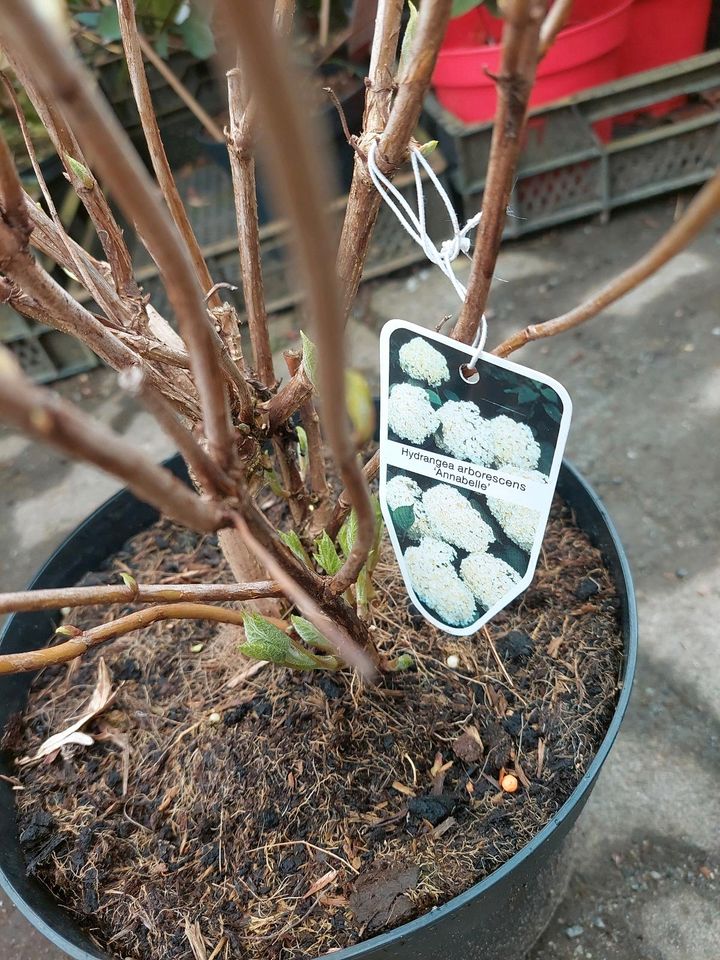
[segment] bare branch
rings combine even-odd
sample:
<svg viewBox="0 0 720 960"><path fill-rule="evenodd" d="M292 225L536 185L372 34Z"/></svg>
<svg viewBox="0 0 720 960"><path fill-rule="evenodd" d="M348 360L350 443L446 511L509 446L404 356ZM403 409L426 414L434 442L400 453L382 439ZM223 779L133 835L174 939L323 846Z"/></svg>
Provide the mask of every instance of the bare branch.
<svg viewBox="0 0 720 960"><path fill-rule="evenodd" d="M321 0L320 7L319 27L318 36L318 41L321 47L323 47L327 44L329 35L330 7L330 0Z"/></svg>
<svg viewBox="0 0 720 960"><path fill-rule="evenodd" d="M114 293L120 305L120 300L111 282L106 276L100 261L96 259L65 233L64 228L61 230L37 203L25 192L25 208L27 217L32 227L32 232L29 239L31 245L52 259L72 275L76 256L82 257L85 271L93 273L93 283L105 281L105 290Z"/></svg>
<svg viewBox="0 0 720 960"><path fill-rule="evenodd" d="M110 366L118 371L139 364L138 354L67 293L46 271L42 270L31 255L21 247L22 236L12 230L5 224L0 223L0 268L13 282L4 292L4 298L21 313L83 341ZM168 392L168 385L156 370L146 366L146 373L152 384L163 393ZM182 406L195 417L198 412L191 394L182 399Z"/></svg>
<svg viewBox="0 0 720 960"><path fill-rule="evenodd" d="M383 160L392 168L405 159L409 143L417 125L425 96L427 92L451 11L451 0L433 0L432 4L421 4L415 35L405 71L398 79L398 89L387 124L379 142L377 162L381 165Z"/></svg>
<svg viewBox="0 0 720 960"><path fill-rule="evenodd" d="M75 136L54 107L52 97L46 102L36 86L32 75L27 72L24 63L13 46L3 36L3 53L33 105L57 152L72 186L91 218L108 262L117 291L122 296L140 300L140 291L134 278L131 258L121 229L111 211L107 200L92 176L87 161ZM83 180L69 162L68 158L78 161L87 171L87 177Z"/></svg>
<svg viewBox="0 0 720 960"><path fill-rule="evenodd" d="M240 5L226 2L225 9L235 28L236 40L249 74L253 79L258 108L262 113L269 148L267 154L273 162L276 187L284 197L285 205L294 228L297 255L307 281L309 311L313 319L318 353L319 391L323 401L323 424L340 475L349 492L358 517L359 534L347 560L332 582L332 591L341 594L357 578L372 545L374 532L374 513L367 488L350 439L345 402L344 332L336 285L329 267L333 260L333 247L327 223L318 152L314 150L307 129L296 108L290 80L284 69L272 34L259 7L253 3Z"/></svg>
<svg viewBox="0 0 720 960"><path fill-rule="evenodd" d="M129 344L145 359L189 370L190 362L181 339L152 306L133 298L121 298L107 275L108 265L97 261L50 219L44 211L25 194L25 210L32 229L30 243L72 274L77 260L83 263L82 275L90 281L92 288L103 295L95 297L112 312L108 318L114 326L114 335L124 344ZM101 337L106 336L105 328L72 298L67 296L60 304L61 291L54 287L53 302L48 306L34 300L17 287L9 291L8 298L16 310L46 325L67 331L87 343L118 371L133 363L133 354L125 351L114 359L108 356L115 344L115 339L106 344L105 352L89 339L77 324L78 307L85 322L89 315L96 324L92 331ZM162 393L171 399L174 405L196 421L200 418L194 384L189 376L175 372L171 384L164 374L153 372L151 379ZM240 377L242 386L247 391L247 386L233 363L227 375L230 383L234 377ZM147 325L147 333L134 332L141 325Z"/></svg>
<svg viewBox="0 0 720 960"><path fill-rule="evenodd" d="M469 344L475 336L486 305L501 242L512 185L520 153L529 97L533 86L538 59L539 33L546 6L539 0L509 0L503 6L505 21L502 39L502 53L500 74L497 78L497 105L482 204L482 214L477 233L466 299L451 336Z"/></svg>
<svg viewBox="0 0 720 960"><path fill-rule="evenodd" d="M284 595L280 586L276 581L267 580L245 583L215 584L138 584L134 587L124 584L34 590L0 594L0 615L16 612L55 610L85 606L137 603L216 602L241 602L264 597L280 597Z"/></svg>
<svg viewBox="0 0 720 960"><path fill-rule="evenodd" d="M296 5L296 0L275 0L273 16L273 21L275 30L278 36L283 37L288 36L292 28Z"/></svg>
<svg viewBox="0 0 720 960"><path fill-rule="evenodd" d="M243 294L252 349L254 368L261 383L272 388L276 385L263 283L257 199L256 168L253 154L254 122L254 111L240 67L237 65L227 73L229 124L226 136L232 178ZM283 486L287 492L290 509L295 523L301 522L306 512L305 490L293 455L285 437L274 436L273 447ZM275 27L281 34L290 31L294 10L294 0L278 0L275 5ZM271 423L270 432L275 434L283 423L274 421L272 412L269 417Z"/></svg>
<svg viewBox="0 0 720 960"><path fill-rule="evenodd" d="M112 327L128 330L138 326L137 319L141 308L136 300L122 299L106 273L107 264L101 264L67 234L59 219L50 217L25 193L25 211L32 228L29 241L32 246L52 259L84 286L103 311Z"/></svg>
<svg viewBox="0 0 720 960"><path fill-rule="evenodd" d="M18 235L21 243L26 243L31 231L25 211L24 195L20 181L17 175L13 159L4 137L0 133L0 198L2 199L4 219L11 232Z"/></svg>
<svg viewBox="0 0 720 960"><path fill-rule="evenodd" d="M239 69L235 68L227 73L229 113L229 126L227 138L235 205L239 256L244 300L253 354L253 364L261 381L271 388L275 382L262 275L256 189L255 162L251 148L251 132L245 118L248 108Z"/></svg>
<svg viewBox="0 0 720 960"><path fill-rule="evenodd" d="M85 460L121 480L139 497L176 521L200 532L214 531L226 523L222 510L216 505L202 500L172 474L149 459L134 446L106 429L50 391L34 386L24 375L8 350L2 346L0 350L0 417L28 435L59 450L72 458Z"/></svg>
<svg viewBox="0 0 720 960"><path fill-rule="evenodd" d="M165 433L174 443L186 462L192 475L206 494L216 498L233 495L235 485L219 466L206 452L190 431L180 420L165 399L155 390L149 387L142 368L138 366L122 371L119 377L120 385L130 393L140 398Z"/></svg>
<svg viewBox="0 0 720 960"><path fill-rule="evenodd" d="M48 666L68 662L81 656L91 649L103 643L160 621L178 619L204 620L242 625L244 621L244 612L233 609L198 603L179 603L159 605L139 610L83 632L60 644L38 650L0 656L0 675L5 675L42 669Z"/></svg>
<svg viewBox="0 0 720 960"><path fill-rule="evenodd" d="M529 342L561 333L580 325L632 290L653 274L689 244L698 234L720 211L720 169L694 198L683 214L653 247L647 254L604 286L587 300L572 310L552 320L540 324L530 325L509 337L492 351L495 355L506 356Z"/></svg>
<svg viewBox="0 0 720 960"><path fill-rule="evenodd" d="M346 140L349 145L353 146L353 137L349 129L346 115L343 106L334 90L329 86L322 89L328 96L335 108Z"/></svg>
<svg viewBox="0 0 720 960"><path fill-rule="evenodd" d="M239 254L244 300L253 354L253 364L260 379L267 387L273 387L276 381L274 372L263 283L257 201L256 169L253 148L255 129L255 105L249 94L248 86L240 65L236 64L227 74L229 125L226 135L235 204ZM291 30L296 0L275 0L273 22L278 36L286 36Z"/></svg>
<svg viewBox="0 0 720 960"><path fill-rule="evenodd" d="M337 535L342 525L349 515L352 508L348 491L344 489L339 496L331 518L325 529L329 536L334 539ZM363 467L363 471L366 481L370 484L378 474L380 465L380 456L379 451L376 451Z"/></svg>
<svg viewBox="0 0 720 960"><path fill-rule="evenodd" d="M286 493L288 505L295 525L301 528L307 512L307 497L305 487L298 466L296 458L289 448L292 442L291 438L275 436L272 442L283 488Z"/></svg>
<svg viewBox="0 0 720 960"><path fill-rule="evenodd" d="M541 26L538 55L540 59L547 53L559 33L565 25L572 11L573 0L553 0L549 10Z"/></svg>
<svg viewBox="0 0 720 960"><path fill-rule="evenodd" d="M167 157L161 136L144 67L139 35L135 18L133 0L117 0L118 16L130 79L135 99L154 171L173 220L188 249L199 285L205 294L212 290L209 306L218 306L222 303L215 291L214 284L176 185Z"/></svg>
<svg viewBox="0 0 720 960"><path fill-rule="evenodd" d="M307 437L308 459L308 477L310 490L316 500L311 531L319 535L326 526L330 491L327 480L327 475L320 421L310 392L299 408L300 417ZM297 352L288 350L283 353L289 372L293 378L302 372L301 355Z"/></svg>
<svg viewBox="0 0 720 960"><path fill-rule="evenodd" d="M258 561L254 553L250 551L234 527L218 530L218 541L223 554L229 565L233 577L239 582L267 579L267 572ZM249 603L248 608L267 616L280 616L280 611L277 600L270 598L266 599L260 598Z"/></svg>
<svg viewBox="0 0 720 960"><path fill-rule="evenodd" d="M27 237L35 235L35 243L72 269L81 261L87 281L105 294L113 309L113 315L132 324L127 305L121 301L95 261L66 235L60 223L51 221L22 191L6 142L0 134L0 193L4 199L4 219L0 224L0 267L8 277L3 286L2 297L22 314L81 339L111 366L119 371L138 364L138 355L119 338L129 334L119 327L113 332L69 295L36 262L27 251ZM194 388L189 378L181 394L160 372L145 366L145 373L156 388L171 397L174 403L190 415L197 417L197 409L193 403ZM22 200L22 206L18 206L18 195Z"/></svg>
<svg viewBox="0 0 720 960"><path fill-rule="evenodd" d="M0 78L15 111L29 158L37 181L56 230L56 234L67 256L68 267L78 278L102 308L108 317L120 324L129 322L129 315L125 306L120 300L114 288L103 278L96 282L96 271L87 269L88 259L82 248L69 237L62 223L47 185L35 151L24 114L13 87L4 73L0 73Z"/></svg>
<svg viewBox="0 0 720 960"><path fill-rule="evenodd" d="M36 79L48 97L55 97L94 159L97 167L112 189L119 204L136 224L161 272L184 339L188 347L203 412L204 426L214 457L223 465L232 456L232 437L223 377L218 376L219 360L210 322L187 252L158 195L157 191L117 119L98 95L91 74L56 43L32 7L19 0L7 0L0 8L0 24L8 47L13 47L22 61L43 64Z"/></svg>
<svg viewBox="0 0 720 960"><path fill-rule="evenodd" d="M140 47L144 56L155 68L216 142L224 142L223 134L219 127L194 97L190 93L184 85L157 53L144 36L138 35Z"/></svg>
<svg viewBox="0 0 720 960"><path fill-rule="evenodd" d="M303 404L308 398L312 396L313 386L302 367L300 367L294 375L270 399L259 404L257 408L266 414L268 423L268 429L271 434L275 433Z"/></svg>
<svg viewBox="0 0 720 960"><path fill-rule="evenodd" d="M416 127L451 10L451 0L428 0L421 4L414 41L405 74L399 78L398 93L390 111L393 90L392 70L403 0L380 0L370 67L363 132L357 144L353 177L337 256L336 269L340 283L344 318L348 317L356 296L382 198L370 179L366 164L366 152L371 142L380 136L376 158L385 175L391 178L407 156L408 146Z"/></svg>
<svg viewBox="0 0 720 960"><path fill-rule="evenodd" d="M298 458L295 452L296 447L294 430L288 428L289 414L284 421L279 421L278 426L284 422L287 428L280 435L273 437L273 444L284 487L287 491L289 504L294 521L297 526L302 526L306 517L308 508L308 498L305 484L298 465ZM291 374L296 373L304 375L298 356L298 363L288 367ZM285 351L286 362L291 351ZM311 392L312 386L309 380L306 380ZM272 424L272 414L269 422Z"/></svg>
<svg viewBox="0 0 720 960"><path fill-rule="evenodd" d="M369 133L380 133L384 130L389 118L395 86L394 67L404 4L404 0L378 0L366 91L363 130Z"/></svg>
<svg viewBox="0 0 720 960"><path fill-rule="evenodd" d="M36 262L27 250L27 242L32 230L27 213L26 203L7 144L0 133L0 192L3 200L4 218L0 225L0 270L19 285L23 294L32 298L48 312L47 320L56 328L80 338L114 368L119 369L137 362L137 356L99 321L64 291ZM8 298L12 300L14 292L10 290Z"/></svg>

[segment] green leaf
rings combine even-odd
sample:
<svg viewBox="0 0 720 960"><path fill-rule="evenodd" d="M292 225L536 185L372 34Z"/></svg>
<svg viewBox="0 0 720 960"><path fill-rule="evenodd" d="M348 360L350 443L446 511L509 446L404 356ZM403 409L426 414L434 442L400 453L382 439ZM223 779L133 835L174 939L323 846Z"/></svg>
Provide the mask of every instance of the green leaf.
<svg viewBox="0 0 720 960"><path fill-rule="evenodd" d="M358 530L358 521L356 511L352 509L347 519L342 526L338 534L337 539L340 546L345 557L348 557L357 538Z"/></svg>
<svg viewBox="0 0 720 960"><path fill-rule="evenodd" d="M430 140L420 146L419 149L420 153L425 157L430 156L435 150L438 146L439 142L438 140Z"/></svg>
<svg viewBox="0 0 720 960"><path fill-rule="evenodd" d="M296 632L304 642L310 646L323 650L331 651L333 649L330 643L324 635L309 621L301 616L291 615L290 619Z"/></svg>
<svg viewBox="0 0 720 960"><path fill-rule="evenodd" d="M278 531L278 534L283 543L288 547L295 556L303 562L306 566L310 567L309 557L298 535L295 531Z"/></svg>
<svg viewBox="0 0 720 960"><path fill-rule="evenodd" d="M120 572L120 576L126 586L130 588L134 593L138 593L138 584L135 578L131 574L124 572Z"/></svg>
<svg viewBox="0 0 720 960"><path fill-rule="evenodd" d="M537 391L533 387L526 385L522 385L518 391L518 402L522 404L526 404L534 401L538 399Z"/></svg>
<svg viewBox="0 0 720 960"><path fill-rule="evenodd" d="M99 15L96 28L101 38L105 42L113 42L119 40L121 36L117 7L113 4L103 8Z"/></svg>
<svg viewBox="0 0 720 960"><path fill-rule="evenodd" d="M459 17L482 4L482 0L453 0L451 10L451 18Z"/></svg>
<svg viewBox="0 0 720 960"><path fill-rule="evenodd" d="M375 427L375 407L370 387L366 379L358 372L354 370L347 370L345 375L346 397L347 410L354 430L356 445L361 446L373 437Z"/></svg>
<svg viewBox="0 0 720 960"><path fill-rule="evenodd" d="M317 363L316 348L313 342L305 335L303 331L300 331L300 335L302 347L302 362L303 370L315 389L317 389Z"/></svg>
<svg viewBox="0 0 720 960"><path fill-rule="evenodd" d="M213 34L208 21L201 10L194 4L186 20L179 27L179 32L183 38L186 46L190 53L199 60L206 60L215 53L215 44Z"/></svg>
<svg viewBox="0 0 720 960"><path fill-rule="evenodd" d="M81 183L86 189L93 189L95 185L95 181L89 170L81 163L65 152L64 157L66 162L73 174Z"/></svg>
<svg viewBox="0 0 720 960"><path fill-rule="evenodd" d="M168 22L174 19L177 15L182 4L180 0L135 0L136 14L137 18L151 20L157 23ZM146 29L150 29L149 23Z"/></svg>
<svg viewBox="0 0 720 960"><path fill-rule="evenodd" d="M342 562L337 552L335 545L328 535L324 530L322 536L316 540L315 544L317 552L313 555L316 562L321 569L331 576L338 572L342 565Z"/></svg>
<svg viewBox="0 0 720 960"><path fill-rule="evenodd" d="M434 391L432 389L426 388L426 394L431 405L435 408L439 408L443 403L442 398Z"/></svg>
<svg viewBox="0 0 720 960"><path fill-rule="evenodd" d="M371 501L373 508L375 519L375 530L374 547L376 548L380 543L384 529L384 519L380 503L379 498L376 494L371 494Z"/></svg>
<svg viewBox="0 0 720 960"><path fill-rule="evenodd" d="M356 581L355 588L358 611L361 614L368 609L368 601L371 588L367 565L364 565L361 570Z"/></svg>
<svg viewBox="0 0 720 960"><path fill-rule="evenodd" d="M418 17L418 11L412 0L408 0L409 12L409 16L402 43L397 76L402 77L410 62L410 57L413 43L417 27Z"/></svg>
<svg viewBox="0 0 720 960"><path fill-rule="evenodd" d="M303 427L298 425L296 428L296 433L298 440L298 447L301 456L307 456L308 450L308 443L307 434Z"/></svg>
<svg viewBox="0 0 720 960"><path fill-rule="evenodd" d="M414 658L408 652L400 655L391 662L390 669L395 672L401 672L412 668L415 664Z"/></svg>
<svg viewBox="0 0 720 960"><path fill-rule="evenodd" d="M247 612L244 616L245 641L240 645L240 650L246 655L256 659L266 660L276 663L285 663L290 647L290 639L285 633L259 613Z"/></svg>
<svg viewBox="0 0 720 960"><path fill-rule="evenodd" d="M545 398L551 402L556 403L558 399L557 392L547 385L543 385L539 387L540 392Z"/></svg>
<svg viewBox="0 0 720 960"><path fill-rule="evenodd" d="M301 478L304 480L307 474L309 463L307 434L303 427L298 425L296 428L296 433L298 442L297 446L298 448L297 452L298 466Z"/></svg>
<svg viewBox="0 0 720 960"><path fill-rule="evenodd" d="M97 29L97 24L101 13L94 11L83 11L73 15L75 20L82 25L94 30Z"/></svg>
<svg viewBox="0 0 720 960"><path fill-rule="evenodd" d="M325 668L337 669L337 662L336 658L328 656L324 657L317 657L309 652L301 650L291 643L285 665L294 669L309 670L313 670Z"/></svg>
<svg viewBox="0 0 720 960"><path fill-rule="evenodd" d="M447 400L456 402L460 400L457 394L451 390L445 389L444 392Z"/></svg>
<svg viewBox="0 0 720 960"><path fill-rule="evenodd" d="M264 479L274 494L281 498L286 498L286 493L275 470L266 469L264 472Z"/></svg>
<svg viewBox="0 0 720 960"><path fill-rule="evenodd" d="M288 635L260 614L249 612L244 615L244 626L246 638L239 648L243 654L254 659L270 661L279 665L302 669L316 669L321 665L310 653L305 653L294 646Z"/></svg>
<svg viewBox="0 0 720 960"><path fill-rule="evenodd" d="M396 527L402 531L405 532L411 528L415 521L414 511L412 506L407 506L403 505L391 511L393 522Z"/></svg>
<svg viewBox="0 0 720 960"><path fill-rule="evenodd" d="M555 422L558 423L561 421L561 414L557 407L553 405L548 403L544 403L543 407L548 416Z"/></svg>
<svg viewBox="0 0 720 960"><path fill-rule="evenodd" d="M169 53L169 32L164 31L159 34L154 44L156 52L163 60L167 60Z"/></svg>

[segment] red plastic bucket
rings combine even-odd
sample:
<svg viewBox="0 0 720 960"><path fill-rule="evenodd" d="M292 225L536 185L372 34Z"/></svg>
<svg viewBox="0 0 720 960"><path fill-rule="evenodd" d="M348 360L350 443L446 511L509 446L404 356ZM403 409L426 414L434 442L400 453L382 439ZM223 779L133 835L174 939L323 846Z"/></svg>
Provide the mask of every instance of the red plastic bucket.
<svg viewBox="0 0 720 960"><path fill-rule="evenodd" d="M531 106L537 106L616 78L619 74L619 51L627 38L632 0L577 0L571 22L559 35L538 69L536 84L530 100ZM500 31L502 22L491 17L480 7L451 22L440 52L433 78L436 97L447 110L465 122L481 122L491 119L495 113L496 96L495 83L488 74L497 74L500 66Z"/></svg>
<svg viewBox="0 0 720 960"><path fill-rule="evenodd" d="M648 70L698 54L704 50L712 0L634 0L630 14L630 31L619 52L620 76ZM685 97L679 96L655 105L643 111L659 117L684 103Z"/></svg>

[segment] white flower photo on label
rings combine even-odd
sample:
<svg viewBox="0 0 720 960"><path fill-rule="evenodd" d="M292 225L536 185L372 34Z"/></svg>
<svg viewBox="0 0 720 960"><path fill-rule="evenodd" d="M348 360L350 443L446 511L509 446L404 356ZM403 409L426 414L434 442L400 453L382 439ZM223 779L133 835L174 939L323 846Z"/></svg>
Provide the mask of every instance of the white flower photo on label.
<svg viewBox="0 0 720 960"><path fill-rule="evenodd" d="M532 430L527 424L518 422L505 415L501 415L490 420L492 450L496 467L500 469L504 467L513 467L526 470L531 470L537 468L540 458L540 446L534 438Z"/></svg>
<svg viewBox="0 0 720 960"><path fill-rule="evenodd" d="M476 361L479 377L470 384L462 374L473 348L401 321L390 321L381 335L381 506L410 599L430 622L452 634L467 635L474 631L528 587L538 558L559 468L570 415L570 402L563 387L543 375L502 359L483 354Z"/></svg>
<svg viewBox="0 0 720 960"><path fill-rule="evenodd" d="M387 505L393 510L403 506L414 506L416 502L422 495L422 491L419 485L409 477L401 474L399 474L387 483L385 492Z"/></svg>
<svg viewBox="0 0 720 960"><path fill-rule="evenodd" d="M529 552L532 548L541 518L539 513L531 508L520 506L498 498L487 498L488 508L509 538L522 549Z"/></svg>
<svg viewBox="0 0 720 960"><path fill-rule="evenodd" d="M440 428L436 436L437 444L441 450L458 459L488 467L492 465L494 459L493 436L489 421L481 417L478 407L474 403L459 401L448 401L440 407L437 413Z"/></svg>
<svg viewBox="0 0 720 960"><path fill-rule="evenodd" d="M477 618L480 611L489 607L520 582L528 564L528 553L522 550L506 536L489 508L488 498L459 489L449 483L436 483L427 477L415 478L392 467L384 488L384 501L390 511L390 525L395 538L402 546L403 573L419 602L445 624L454 627L463 627ZM507 504L513 509L524 511L522 506ZM503 556L512 560L514 567Z"/></svg>
<svg viewBox="0 0 720 960"><path fill-rule="evenodd" d="M388 419L390 427L395 434L402 439L417 444L421 443L438 429L438 418L428 399L426 392L421 388L413 385L401 383L393 387L388 403L389 410Z"/></svg>
<svg viewBox="0 0 720 960"><path fill-rule="evenodd" d="M463 582L452 564L456 557L455 552L449 544L429 537L423 537L417 546L408 547L404 555L404 560L416 594L421 602L432 608L443 622L452 626L464 626L474 621L477 615L475 600L471 591Z"/></svg>
<svg viewBox="0 0 720 960"><path fill-rule="evenodd" d="M455 487L442 483L431 487L424 491L421 502L416 510L416 526L421 526L430 536L444 541L462 550L469 551L485 550L495 539L492 529L482 518L477 510L473 508L468 498Z"/></svg>
<svg viewBox="0 0 720 960"><path fill-rule="evenodd" d="M463 559L460 565L460 572L463 580L480 603L487 608L491 607L509 593L521 580L519 573L503 560L488 553L474 553Z"/></svg>
<svg viewBox="0 0 720 960"><path fill-rule="evenodd" d="M399 362L402 369L410 378L424 381L431 386L437 386L446 381L450 378L447 362L444 356L424 339L420 337L416 337L399 348Z"/></svg>

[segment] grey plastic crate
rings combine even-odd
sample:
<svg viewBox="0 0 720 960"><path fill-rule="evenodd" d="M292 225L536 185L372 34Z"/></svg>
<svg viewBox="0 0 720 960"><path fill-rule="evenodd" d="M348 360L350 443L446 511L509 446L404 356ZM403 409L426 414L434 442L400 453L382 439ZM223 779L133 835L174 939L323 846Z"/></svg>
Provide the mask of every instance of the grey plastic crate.
<svg viewBox="0 0 720 960"><path fill-rule="evenodd" d="M534 110L530 116L504 236L513 237L592 214L607 213L615 207L704 181L712 174L720 159L720 111L717 97L710 93L720 87L720 51L712 51L677 63L607 84ZM426 102L427 122L451 165L451 181L462 198L465 217L473 216L480 207L492 134L492 123L464 124L442 109L432 96ZM682 93L701 95L697 104L638 132L612 120Z"/></svg>
<svg viewBox="0 0 720 960"><path fill-rule="evenodd" d="M66 334L40 325L19 315L9 305L0 305L0 340L13 355L26 375L37 383L47 383L94 368L100 361L85 345Z"/></svg>
<svg viewBox="0 0 720 960"><path fill-rule="evenodd" d="M216 166L208 164L193 170L178 179L178 185L214 280L241 286L232 185L229 176ZM260 228L263 281L268 311L274 313L292 306L302 298L302 291L292 274L291 238L285 221L273 221ZM371 279L424 260L424 253L405 231L390 210L382 205L366 261L363 280ZM145 250L138 246L135 259L137 276L158 312L169 316L170 308L166 293ZM451 228L445 207L433 189L426 193L427 229L437 243L451 235ZM416 204L414 179L411 173L404 173L395 178L395 185L411 204ZM331 204L331 214L338 236L346 204L346 197L340 197ZM434 171L447 188L446 161L439 150L431 156ZM235 305L242 312L244 308L241 289L234 294ZM229 291L224 291L224 297L230 299ZM186 203L189 197L193 197L193 204Z"/></svg>
<svg viewBox="0 0 720 960"><path fill-rule="evenodd" d="M704 115L652 131L645 132L608 145L609 205L613 207L657 194L659 184L666 190L678 189L711 177L720 162L720 116L716 111L715 116Z"/></svg>

